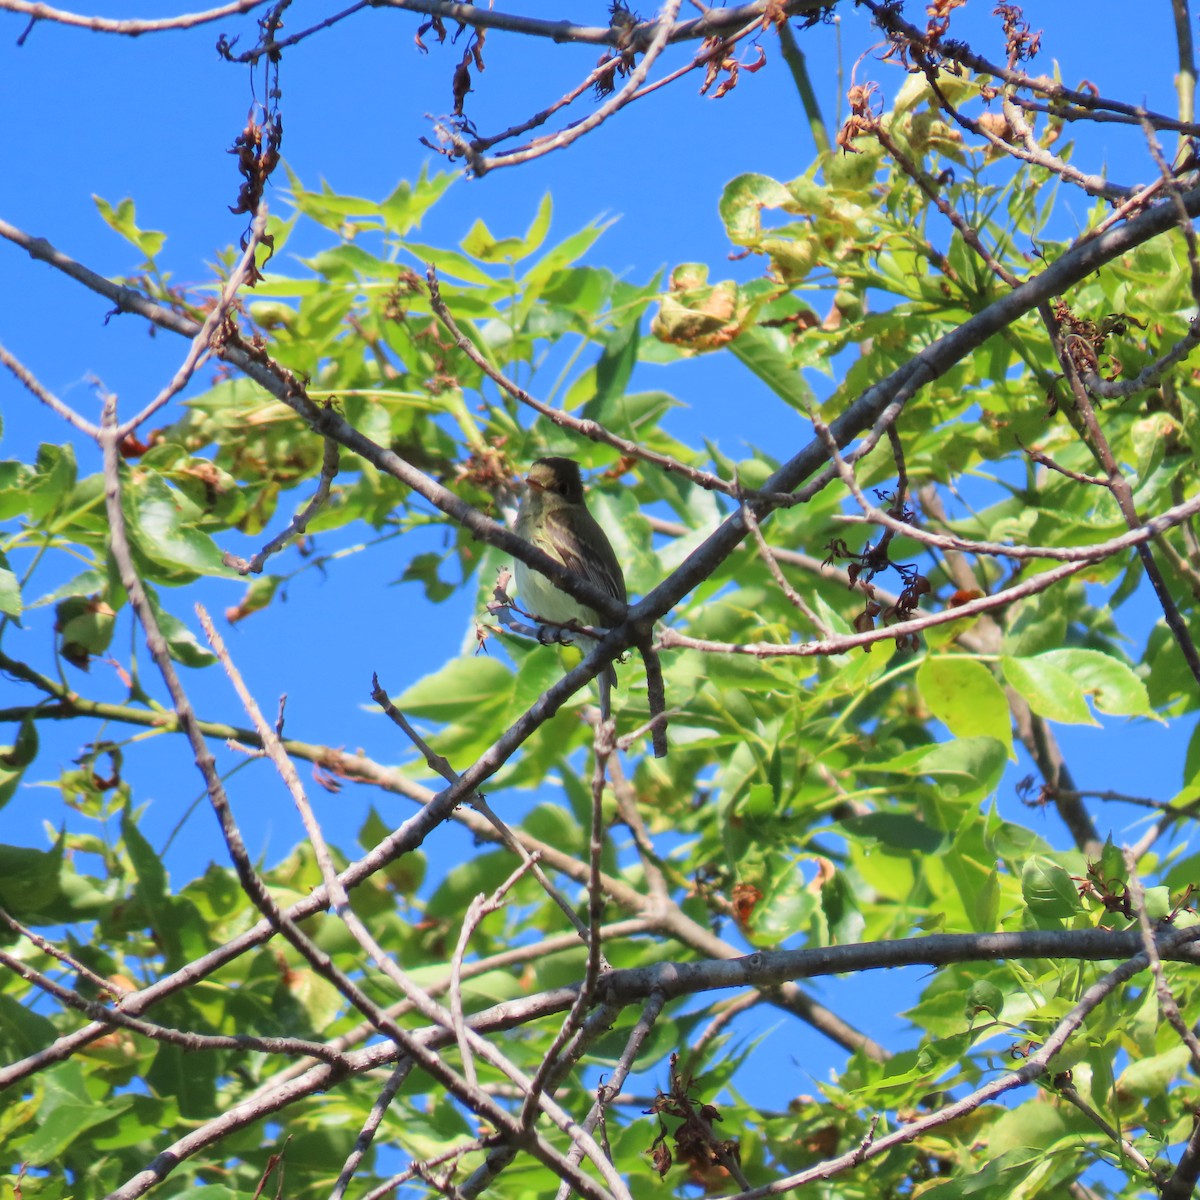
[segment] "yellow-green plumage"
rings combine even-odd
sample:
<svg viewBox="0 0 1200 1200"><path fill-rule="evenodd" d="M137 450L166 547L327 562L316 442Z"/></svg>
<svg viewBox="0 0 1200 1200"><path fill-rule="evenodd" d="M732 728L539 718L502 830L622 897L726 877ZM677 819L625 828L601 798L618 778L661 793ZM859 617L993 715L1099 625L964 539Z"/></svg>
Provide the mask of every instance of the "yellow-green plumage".
<svg viewBox="0 0 1200 1200"><path fill-rule="evenodd" d="M607 536L586 508L579 466L572 460L560 457L539 458L528 473L526 491L519 507L515 532L558 562L624 603L627 596L623 573ZM594 611L554 585L547 577L518 560L514 564L519 603L533 617L550 624L607 627L607 622ZM615 673L610 665L605 673L608 683L615 684Z"/></svg>

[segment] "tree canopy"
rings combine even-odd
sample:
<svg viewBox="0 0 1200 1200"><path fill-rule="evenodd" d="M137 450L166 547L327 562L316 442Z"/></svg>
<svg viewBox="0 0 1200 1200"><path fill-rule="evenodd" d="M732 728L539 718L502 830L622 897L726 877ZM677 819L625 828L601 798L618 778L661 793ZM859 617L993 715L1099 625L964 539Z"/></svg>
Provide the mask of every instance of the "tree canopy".
<svg viewBox="0 0 1200 1200"><path fill-rule="evenodd" d="M443 56L453 111L427 124L428 164L378 200L300 178L285 162L283 65L365 4L286 31L287 0L149 21L87 16L0 0L30 21L140 37L255 14L257 38L220 34L218 52L253 75L257 102L233 146L242 236L195 285L163 265L171 232L144 228L134 198L96 200L133 264L116 279L0 217L7 257L26 253L177 352L153 397L98 392L92 407L62 399L5 344L7 410L40 401L62 435L0 465L0 721L0 883L0 1138L13 1196L440 1195L826 1197L1191 1197L1200 1173L1196 950L1200 556L1200 264L1192 16L1175 0L1177 112L1058 79L1042 35L1013 4L995 8L996 57L956 36L962 0L909 8L867 0L875 48L846 78L843 121L823 117L803 51L806 32L840 17L845 4L776 0L689 15L673 0L649 20L617 2L597 25L436 0L404 0L416 52ZM521 170L641 118L643 98L682 78L727 98L759 69L788 72L814 149L794 177L740 172L716 196L730 258L621 273L601 264L605 221L559 230L552 197L435 246L420 231L458 176ZM578 461L633 598L623 606L511 531L524 473L546 454ZM471 91L501 38L541 49L596 44L601 58L558 100L493 133ZM532 566L606 618L597 641L542 627L511 592L514 559ZM1073 727L1097 726L1116 758L1153 722L1174 752L1144 766L1145 795L1109 787L1104 762L1063 752ZM734 381L723 403L757 415L738 451L684 403L696 362ZM360 691L341 697L328 683L361 628L385 651L351 664ZM300 712L254 682L269 659L274 679L319 698ZM618 662L612 721L596 707L593 680ZM398 585L384 598L362 593L363 563Z"/></svg>

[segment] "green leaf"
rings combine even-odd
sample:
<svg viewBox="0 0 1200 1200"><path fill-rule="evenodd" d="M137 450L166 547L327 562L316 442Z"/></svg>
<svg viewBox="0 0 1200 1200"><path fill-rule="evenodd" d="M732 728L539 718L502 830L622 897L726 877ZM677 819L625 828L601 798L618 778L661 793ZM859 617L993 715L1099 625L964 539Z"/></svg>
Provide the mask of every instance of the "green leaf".
<svg viewBox="0 0 1200 1200"><path fill-rule="evenodd" d="M730 345L730 351L782 400L795 410L806 413L817 407L814 393L786 350L784 340L779 331L752 327L744 330Z"/></svg>
<svg viewBox="0 0 1200 1200"><path fill-rule="evenodd" d="M939 852L946 844L947 839L944 834L925 823L903 814L889 813L872 813L864 815L844 818L841 824L850 833L858 837L870 838L878 841L890 849L931 854Z"/></svg>
<svg viewBox="0 0 1200 1200"><path fill-rule="evenodd" d="M128 804L122 810L120 826L124 844L137 876L143 900L151 910L161 907L166 900L168 893L167 875L162 863L135 823Z"/></svg>
<svg viewBox="0 0 1200 1200"><path fill-rule="evenodd" d="M422 217L460 176L458 172L446 171L430 176L423 165L415 186L402 181L385 200L380 203L378 211L386 228L395 233L404 236L419 225Z"/></svg>
<svg viewBox="0 0 1200 1200"><path fill-rule="evenodd" d="M0 809L4 806L13 796L26 769L36 758L39 742L34 716L28 715L20 723L14 743L10 746L0 747Z"/></svg>
<svg viewBox="0 0 1200 1200"><path fill-rule="evenodd" d="M1131 1062L1120 1074L1116 1082L1117 1095L1144 1098L1165 1095L1188 1069L1191 1054L1184 1045L1172 1047L1161 1053Z"/></svg>
<svg viewBox="0 0 1200 1200"><path fill-rule="evenodd" d="M96 1149L107 1152L147 1144L165 1128L170 1127L180 1119L177 1107L170 1100L135 1094L126 1110L117 1117L110 1128L98 1131L95 1141ZM189 1200L195 1195L195 1189L188 1188Z"/></svg>
<svg viewBox="0 0 1200 1200"><path fill-rule="evenodd" d="M1004 1005L1004 992L989 980L976 980L971 986L968 992L965 1005L965 1016L971 1023L981 1013L986 1013L995 1018L999 1018Z"/></svg>
<svg viewBox="0 0 1200 1200"><path fill-rule="evenodd" d="M550 227L553 209L552 196L550 192L546 192L539 203L538 210L526 231L524 239L524 255L535 253L543 244Z"/></svg>
<svg viewBox="0 0 1200 1200"><path fill-rule="evenodd" d="M74 576L49 592L41 596L29 606L30 610L53 604L68 596L85 596L102 592L108 587L109 581L108 572L96 569L88 569Z"/></svg>
<svg viewBox="0 0 1200 1200"><path fill-rule="evenodd" d="M465 238L460 243L462 250L473 258L486 263L514 263L526 257L541 247L549 228L552 210L551 196L547 193L543 196L538 212L523 238L512 237L500 239L495 239L482 219L477 219Z"/></svg>
<svg viewBox="0 0 1200 1200"><path fill-rule="evenodd" d="M31 1165L44 1166L54 1163L89 1131L115 1118L128 1108L134 1097L128 1095L116 1098L112 1104L103 1104L87 1097L82 1088L67 1095L57 1094L57 1089L47 1088L48 1097L36 1132L22 1143L21 1157Z"/></svg>
<svg viewBox="0 0 1200 1200"><path fill-rule="evenodd" d="M511 864L506 853L499 851L489 851L451 869L429 900L425 911L430 918L452 917L463 913L471 900L480 895L489 896L502 884L511 872Z"/></svg>
<svg viewBox="0 0 1200 1200"><path fill-rule="evenodd" d="M996 787L1007 765L1008 751L1004 744L990 737L957 738L949 742L917 747L892 759L864 764L869 771L884 771L916 776L928 775L940 781L959 783L960 790L974 793L977 789L989 792Z"/></svg>
<svg viewBox="0 0 1200 1200"><path fill-rule="evenodd" d="M179 1046L159 1042L151 1067L144 1074L147 1083L157 1095L171 1097L177 1104L182 1118L198 1118L213 1111L216 1093L216 1074L218 1063L216 1056L203 1054L188 1054Z"/></svg>
<svg viewBox="0 0 1200 1200"><path fill-rule="evenodd" d="M146 592L161 633L166 641L169 653L173 659L189 667L200 668L212 665L217 661L215 654L199 642L194 633L175 616L162 607L156 591L148 586Z"/></svg>
<svg viewBox="0 0 1200 1200"><path fill-rule="evenodd" d="M999 881L994 865L982 863L960 850L957 846L942 855L941 861L954 882L960 901L974 931L985 932L996 928L999 905Z"/></svg>
<svg viewBox="0 0 1200 1200"><path fill-rule="evenodd" d="M785 185L765 175L748 173L736 177L726 184L718 208L728 236L735 245L756 246L762 234L761 209L766 208L792 208L794 196Z"/></svg>
<svg viewBox="0 0 1200 1200"><path fill-rule="evenodd" d="M11 568L5 555L0 551L0 613L19 619L23 611L20 582L17 575Z"/></svg>
<svg viewBox="0 0 1200 1200"><path fill-rule="evenodd" d="M1022 869L1021 880L1022 894L1031 912L1037 917L1066 920L1082 911L1082 905L1076 883L1064 868L1046 857L1038 855L1027 860Z"/></svg>
<svg viewBox="0 0 1200 1200"><path fill-rule="evenodd" d="M755 905L750 924L753 944L760 945L778 946L793 936L807 929L817 908L817 898L807 886L798 864L790 863L768 883L761 898Z"/></svg>
<svg viewBox="0 0 1200 1200"><path fill-rule="evenodd" d="M61 836L50 851L40 851L33 848L0 844L0 905L19 920L36 923L54 904L61 894L60 876L63 868L64 842Z"/></svg>
<svg viewBox="0 0 1200 1200"><path fill-rule="evenodd" d="M59 634L61 651L69 662L84 669L88 668L90 657L106 653L113 635L116 615L110 606L95 597L71 596L59 602L55 610L55 630Z"/></svg>
<svg viewBox="0 0 1200 1200"><path fill-rule="evenodd" d="M433 264L439 275L489 288L495 287L496 280L469 255L416 242L405 242L405 249L423 264ZM454 295L443 286L443 294L452 311L459 312Z"/></svg>
<svg viewBox="0 0 1200 1200"><path fill-rule="evenodd" d="M77 473L74 449L71 445L56 446L48 444L43 444L38 448L34 478L27 484L25 509L33 521L40 523L57 511L75 486Z"/></svg>
<svg viewBox="0 0 1200 1200"><path fill-rule="evenodd" d="M583 414L585 418L597 419L597 414L625 393L634 367L637 361L640 341L640 320L636 318L613 330L604 340L604 348L596 368L596 394L584 407Z"/></svg>
<svg viewBox="0 0 1200 1200"><path fill-rule="evenodd" d="M56 1033L53 1023L46 1017L29 1009L9 995L0 994L0 1052L8 1063L42 1049L55 1039Z"/></svg>
<svg viewBox="0 0 1200 1200"><path fill-rule="evenodd" d="M1096 725L1085 698L1082 684L1070 671L1061 667L1047 654L1026 658L1001 657L1001 666L1006 682L1026 700L1033 712L1050 720L1067 723Z"/></svg>
<svg viewBox="0 0 1200 1200"><path fill-rule="evenodd" d="M188 579L195 575L220 575L234 578L237 572L223 564L221 551L209 536L194 527L200 515L192 503L155 473L145 473L138 482L128 484L124 491L127 517L139 551L145 559L175 571L183 571Z"/></svg>
<svg viewBox="0 0 1200 1200"><path fill-rule="evenodd" d="M0 461L0 520L6 520L25 512L29 505L28 487L34 473L23 463L11 460Z"/></svg>
<svg viewBox="0 0 1200 1200"><path fill-rule="evenodd" d="M1071 675L1083 692L1090 696L1098 711L1118 716L1153 716L1145 686L1132 669L1116 658L1100 651L1087 649L1061 649L1038 656Z"/></svg>
<svg viewBox="0 0 1200 1200"><path fill-rule="evenodd" d="M931 712L958 738L986 736L1002 743L1011 752L1012 737L1010 712L1003 690L989 669L975 660L955 655L926 658L917 672L916 683Z"/></svg>
<svg viewBox="0 0 1200 1200"><path fill-rule="evenodd" d="M1010 610L1009 622L1005 629L1001 652L1014 659L1026 659L1049 650L1056 650L1067 643L1068 617L1081 606L1082 596L1076 596L1072 587L1059 591L1052 589L1016 603Z"/></svg>
<svg viewBox="0 0 1200 1200"><path fill-rule="evenodd" d="M127 197L122 200L115 206L93 193L92 199L105 222L140 251L148 262L152 262L161 250L166 240L166 234L160 231L141 229L136 222L135 206L133 200Z"/></svg>
<svg viewBox="0 0 1200 1200"><path fill-rule="evenodd" d="M513 688L513 675L505 666L491 658L479 656L453 659L437 672L426 677L408 689L395 700L396 706L406 713L438 720L479 720L487 713L505 710Z"/></svg>
<svg viewBox="0 0 1200 1200"><path fill-rule="evenodd" d="M434 603L440 603L456 593L458 587L453 583L440 578L440 570L446 560L446 555L428 552L413 556L406 566L401 577L401 582L421 582L426 598Z"/></svg>
<svg viewBox="0 0 1200 1200"><path fill-rule="evenodd" d="M1019 1163L1024 1155L1026 1164L1036 1159L1029 1151L1036 1151L1038 1156L1057 1143L1068 1131L1059 1110L1040 1099L1034 1099L1004 1113L992 1126L989 1133L989 1154L994 1154ZM1009 1189L1004 1195L1013 1194Z"/></svg>

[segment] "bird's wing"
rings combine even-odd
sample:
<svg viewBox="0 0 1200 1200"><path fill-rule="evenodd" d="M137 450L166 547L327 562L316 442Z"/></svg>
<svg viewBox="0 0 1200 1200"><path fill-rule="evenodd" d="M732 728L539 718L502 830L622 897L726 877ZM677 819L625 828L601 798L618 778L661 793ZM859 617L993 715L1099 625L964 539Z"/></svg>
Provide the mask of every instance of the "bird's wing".
<svg viewBox="0 0 1200 1200"><path fill-rule="evenodd" d="M558 512L550 514L548 523L565 527L569 536L574 524L575 536L549 537L541 547L570 570L593 583L609 595L626 603L627 593L622 571L606 535L590 514L585 510L568 514ZM574 547L586 538L594 553L585 557L575 552Z"/></svg>

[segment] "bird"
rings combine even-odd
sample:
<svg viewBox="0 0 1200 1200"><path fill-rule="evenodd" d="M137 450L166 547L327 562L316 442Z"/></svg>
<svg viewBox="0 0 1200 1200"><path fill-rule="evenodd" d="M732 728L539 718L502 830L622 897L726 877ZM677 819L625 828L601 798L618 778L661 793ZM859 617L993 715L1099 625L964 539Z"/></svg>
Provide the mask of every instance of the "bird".
<svg viewBox="0 0 1200 1200"><path fill-rule="evenodd" d="M527 475L525 493L518 508L515 533L622 604L628 600L623 572L607 535L587 509L579 466L573 459L553 456L536 459ZM518 597L523 608L537 621L560 626L584 625L607 628L606 618L558 587L546 576L518 559L514 562ZM616 683L616 674L611 662L600 676L601 713L607 719L609 713L609 691Z"/></svg>

